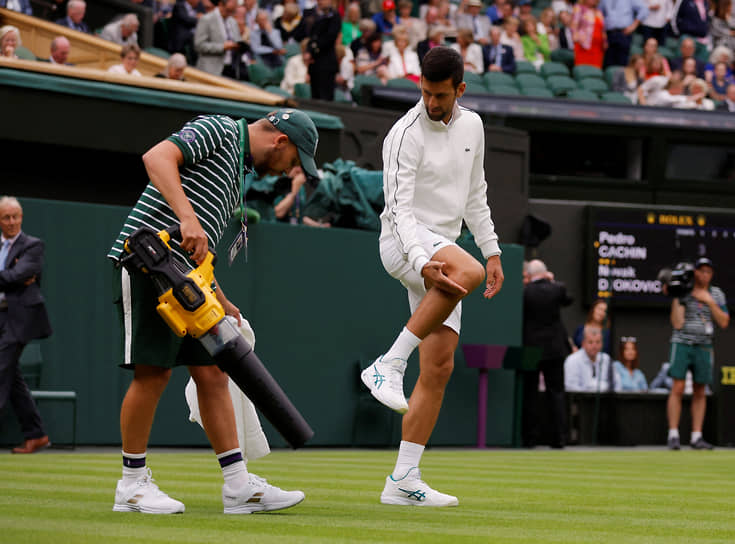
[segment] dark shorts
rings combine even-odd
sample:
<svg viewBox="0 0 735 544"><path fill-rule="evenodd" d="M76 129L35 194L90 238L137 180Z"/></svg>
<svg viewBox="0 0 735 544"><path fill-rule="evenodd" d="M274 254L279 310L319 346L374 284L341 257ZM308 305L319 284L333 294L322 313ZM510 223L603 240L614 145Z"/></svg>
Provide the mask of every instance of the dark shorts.
<svg viewBox="0 0 735 544"><path fill-rule="evenodd" d="M151 279L142 273L128 274L124 268L114 267L113 289L114 299L118 312L122 341L121 366L131 368L136 364L170 368L183 365L200 366L216 364L203 347L199 341L188 336L182 338L175 335L157 312L158 298Z"/></svg>
<svg viewBox="0 0 735 544"><path fill-rule="evenodd" d="M671 342L670 365L668 372L669 376L675 379L684 380L686 377L687 370L692 370L693 383L711 385L713 380L713 365L714 361L712 345L696 344L691 345L683 343Z"/></svg>

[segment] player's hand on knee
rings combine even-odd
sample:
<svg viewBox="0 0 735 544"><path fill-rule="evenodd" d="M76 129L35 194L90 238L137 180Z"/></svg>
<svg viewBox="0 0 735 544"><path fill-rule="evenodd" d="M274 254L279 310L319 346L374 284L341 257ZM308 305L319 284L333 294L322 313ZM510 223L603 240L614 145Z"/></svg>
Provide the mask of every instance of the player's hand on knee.
<svg viewBox="0 0 735 544"><path fill-rule="evenodd" d="M452 295L464 296L469 292L464 287L450 278L445 272L446 263L437 261L429 261L422 269L421 274L430 285L448 293Z"/></svg>

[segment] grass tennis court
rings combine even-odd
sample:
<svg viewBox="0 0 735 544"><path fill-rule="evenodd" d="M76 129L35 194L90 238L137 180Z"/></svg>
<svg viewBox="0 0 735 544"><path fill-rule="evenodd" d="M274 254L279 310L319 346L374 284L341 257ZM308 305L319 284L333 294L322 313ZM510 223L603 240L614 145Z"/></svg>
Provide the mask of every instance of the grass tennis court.
<svg viewBox="0 0 735 544"><path fill-rule="evenodd" d="M284 489L301 489L307 494L304 503L281 513L234 516L222 515L220 469L210 452L175 452L150 450L148 460L155 478L163 490L186 504L186 514L171 516L112 513L114 487L120 473L120 454L53 451L27 456L0 454L0 543L93 543L366 542L537 542L694 543L735 541L735 450L669 452L662 449L571 449L562 451L466 450L427 450L422 465L426 481L436 489L459 496L460 507L443 509L382 506L378 500L387 471L393 467L394 451L330 450L278 451L249 465L249 469Z"/></svg>

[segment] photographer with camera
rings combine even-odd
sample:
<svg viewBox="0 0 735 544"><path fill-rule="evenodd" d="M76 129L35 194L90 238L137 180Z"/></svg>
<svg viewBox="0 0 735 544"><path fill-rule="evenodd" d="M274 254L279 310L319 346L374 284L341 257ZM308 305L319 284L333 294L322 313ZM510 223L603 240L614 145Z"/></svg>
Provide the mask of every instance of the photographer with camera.
<svg viewBox="0 0 735 544"><path fill-rule="evenodd" d="M678 429L687 370L691 369L694 383L691 407L692 429L690 444L693 449L713 449L712 445L705 441L701 435L706 408L705 386L712 383L714 357L712 343L715 322L722 330L729 326L729 316L725 295L721 289L710 285L713 274L713 267L710 258L702 257L695 262L691 292L685 293L672 289L673 285L669 283L667 292L676 298L672 299L670 318L673 329L671 344L669 375L673 378L673 385L668 399L667 410L669 424L668 449L680 450L680 441Z"/></svg>

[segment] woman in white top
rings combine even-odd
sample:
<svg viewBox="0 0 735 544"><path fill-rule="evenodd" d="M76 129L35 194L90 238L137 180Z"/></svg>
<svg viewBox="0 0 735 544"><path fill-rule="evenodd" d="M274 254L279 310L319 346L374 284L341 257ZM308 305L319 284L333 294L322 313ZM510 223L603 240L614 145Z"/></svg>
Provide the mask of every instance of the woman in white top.
<svg viewBox="0 0 735 544"><path fill-rule="evenodd" d="M419 60L416 52L409 47L409 36L407 28L399 25L393 28L394 46L390 50L387 71L387 79L406 78L418 82L421 72Z"/></svg>
<svg viewBox="0 0 735 544"><path fill-rule="evenodd" d="M526 60L522 42L518 32L519 24L519 19L512 17L505 21L501 35L501 44L506 45L511 47L513 51L516 60Z"/></svg>
<svg viewBox="0 0 735 544"><path fill-rule="evenodd" d="M473 30L469 28L459 28L457 36L457 42L450 46L457 51L463 59L465 71L480 74L483 72L483 58L482 49L479 44L473 42L474 39Z"/></svg>
<svg viewBox="0 0 735 544"><path fill-rule="evenodd" d="M11 58L18 58L14 51L21 45L20 32L16 27L11 25L7 25L0 27L0 56Z"/></svg>
<svg viewBox="0 0 735 544"><path fill-rule="evenodd" d="M136 76L141 77L142 75L136 68L140 57L141 51L137 44L132 43L122 46L121 55L122 62L123 63L111 66L107 71L111 73Z"/></svg>
<svg viewBox="0 0 735 544"><path fill-rule="evenodd" d="M301 54L291 56L287 62L284 71L284 76L281 82L280 87L291 94L294 93L295 84L300 83L309 83L308 65L312 62L311 53L306 49L310 38L306 38L300 44L301 50Z"/></svg>

